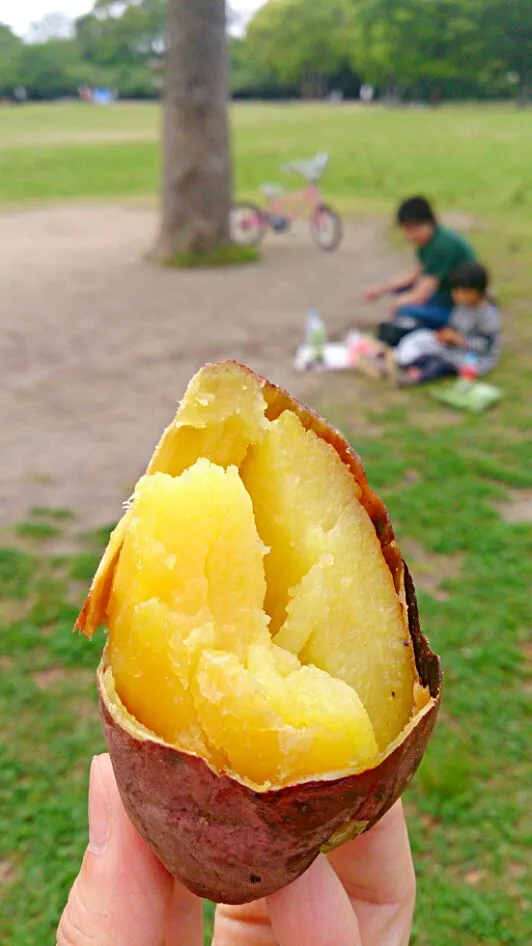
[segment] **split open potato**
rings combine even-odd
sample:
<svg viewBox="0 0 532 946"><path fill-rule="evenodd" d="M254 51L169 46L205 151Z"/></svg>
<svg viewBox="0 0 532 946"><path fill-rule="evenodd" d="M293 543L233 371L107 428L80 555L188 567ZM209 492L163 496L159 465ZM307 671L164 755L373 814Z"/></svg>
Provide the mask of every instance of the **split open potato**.
<svg viewBox="0 0 532 946"><path fill-rule="evenodd" d="M441 693L441 665L419 629L415 593L383 503L369 487L360 460L340 434L282 390L234 361L206 365L191 381L174 422L167 428L104 554L76 627L89 637L103 623L109 635L97 677L105 732L119 789L130 818L169 871L199 895L229 903L242 903L271 893L298 877L318 855L370 828L397 799L418 766L434 726Z"/></svg>

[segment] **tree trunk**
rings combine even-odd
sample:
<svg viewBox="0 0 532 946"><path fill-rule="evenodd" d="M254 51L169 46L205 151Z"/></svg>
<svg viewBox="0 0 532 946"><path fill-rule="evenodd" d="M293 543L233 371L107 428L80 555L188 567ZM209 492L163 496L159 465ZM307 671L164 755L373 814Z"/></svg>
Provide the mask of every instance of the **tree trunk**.
<svg viewBox="0 0 532 946"><path fill-rule="evenodd" d="M528 106L530 99L530 90L529 75L527 70L523 70L520 76L520 80L518 96L518 107L525 108Z"/></svg>
<svg viewBox="0 0 532 946"><path fill-rule="evenodd" d="M388 107L397 107L401 104L403 96L402 91L397 80L392 77L388 77L386 82L383 100Z"/></svg>
<svg viewBox="0 0 532 946"><path fill-rule="evenodd" d="M443 92L441 84L439 81L436 80L430 84L429 98L430 104L433 108L437 108L442 105L443 96Z"/></svg>
<svg viewBox="0 0 532 946"><path fill-rule="evenodd" d="M329 85L329 77L321 73L307 72L301 84L300 91L301 98L308 100L321 100L327 97Z"/></svg>
<svg viewBox="0 0 532 946"><path fill-rule="evenodd" d="M230 243L229 224L231 196L231 157L227 109L228 89L225 0L168 0L165 103L164 110L162 215L161 228L154 254L161 261L187 254L204 254Z"/></svg>

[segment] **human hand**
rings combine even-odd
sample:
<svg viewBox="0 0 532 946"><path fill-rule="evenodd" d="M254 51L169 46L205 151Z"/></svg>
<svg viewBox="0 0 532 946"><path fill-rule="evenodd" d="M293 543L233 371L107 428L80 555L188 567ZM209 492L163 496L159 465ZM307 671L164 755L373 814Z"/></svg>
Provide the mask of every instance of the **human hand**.
<svg viewBox="0 0 532 946"><path fill-rule="evenodd" d="M438 340L445 344L453 346L462 346L465 340L464 340L463 336L451 327L447 326L440 329L437 333Z"/></svg>
<svg viewBox="0 0 532 946"><path fill-rule="evenodd" d="M269 898L241 906L220 905L216 911L214 946L340 946L408 946L415 900L415 877L401 801L397 803L369 832L339 848L327 857L320 856L302 877Z"/></svg>
<svg viewBox="0 0 532 946"><path fill-rule="evenodd" d="M373 302L379 299L384 293L382 286L378 284L376 284L366 288L363 293L362 296L363 301L369 303Z"/></svg>
<svg viewBox="0 0 532 946"><path fill-rule="evenodd" d="M79 873L72 888L58 928L56 946L170 946L202 946L202 902L173 880L147 846L129 820L121 802L109 756L105 754L94 758L91 769L89 792L89 841Z"/></svg>
<svg viewBox="0 0 532 946"><path fill-rule="evenodd" d="M389 313L392 317L396 315L399 308L405 305L406 294L401 295L403 296L397 298L393 300L389 307Z"/></svg>
<svg viewBox="0 0 532 946"><path fill-rule="evenodd" d="M326 857L320 856L302 877L269 898L241 906L221 906L217 908L213 946L361 946L408 946L415 895L415 881L408 838L401 806L398 802L371 831ZM108 755L94 759L89 792L89 845L59 926L56 946L202 946L201 901L172 879L149 849L129 821L121 803Z"/></svg>

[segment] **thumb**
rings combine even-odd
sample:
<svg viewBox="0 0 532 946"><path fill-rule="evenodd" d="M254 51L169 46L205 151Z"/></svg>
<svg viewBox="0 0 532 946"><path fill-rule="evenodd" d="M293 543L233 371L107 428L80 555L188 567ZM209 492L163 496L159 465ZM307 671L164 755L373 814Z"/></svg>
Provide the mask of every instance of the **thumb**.
<svg viewBox="0 0 532 946"><path fill-rule="evenodd" d="M89 842L79 874L74 883L58 929L56 946L158 946L165 941L165 930L171 914L172 935L166 941L196 944L202 927L198 912L183 902L183 911L176 900L195 899L176 885L160 863L144 843L129 820L121 802L108 754L94 757L91 769L89 795ZM188 928L179 930L181 918Z"/></svg>

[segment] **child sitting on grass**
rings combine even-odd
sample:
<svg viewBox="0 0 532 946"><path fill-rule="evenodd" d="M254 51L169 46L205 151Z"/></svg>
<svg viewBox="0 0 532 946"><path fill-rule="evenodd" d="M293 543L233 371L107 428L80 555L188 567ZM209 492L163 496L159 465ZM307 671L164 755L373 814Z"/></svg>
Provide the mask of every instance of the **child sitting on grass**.
<svg viewBox="0 0 532 946"><path fill-rule="evenodd" d="M468 262L459 267L451 276L452 293L454 305L448 325L435 331L420 329L411 333L401 340L395 351L396 363L402 370L398 380L401 385L412 385L434 380L443 376L460 374L467 371L476 376L485 375L497 364L500 352L500 333L501 319L499 309L488 297L489 276L484 266L476 262Z"/></svg>

